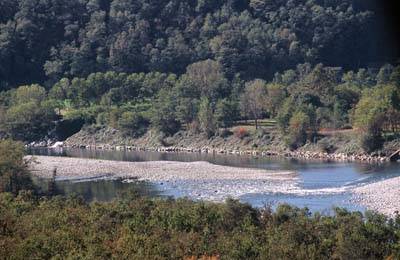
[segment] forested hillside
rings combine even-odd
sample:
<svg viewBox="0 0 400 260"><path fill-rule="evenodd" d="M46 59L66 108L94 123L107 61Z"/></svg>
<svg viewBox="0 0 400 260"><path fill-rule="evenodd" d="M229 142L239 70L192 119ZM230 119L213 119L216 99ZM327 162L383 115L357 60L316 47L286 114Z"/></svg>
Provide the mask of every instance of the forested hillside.
<svg viewBox="0 0 400 260"><path fill-rule="evenodd" d="M377 1L353 0L293 0L289 1L237 0L214 1L210 0L171 1L85 0L6 0L0 2L0 129L1 135L25 141L39 140L49 135L54 127L54 122L61 119L80 120L87 125L95 124L120 130L125 135L137 137L154 128L168 136L182 130L189 130L211 137L243 120L253 119L258 129L258 119L273 119L289 147L295 149L314 139L321 128L355 128L361 130L365 151L380 149L385 138L393 138L399 127L399 95L400 69L398 65L399 49L396 45L396 33L385 21L385 13Z"/></svg>
<svg viewBox="0 0 400 260"><path fill-rule="evenodd" d="M369 63L392 62L396 57L382 20L384 15L378 7L377 1L353 0L338 1L334 0L291 1L233 0L214 1L208 0L171 1L159 0L143 0L139 1L123 0L3 0L0 4L0 81L3 89L31 83L45 83L49 86L63 77L85 77L94 72L116 71L129 73L157 71L167 73L183 74L188 65L201 60L212 59L220 62L224 73L231 79L238 72L243 79L271 79L275 72L293 68L298 64L308 62L312 64L323 63L328 66L339 66L349 69L367 67Z"/></svg>

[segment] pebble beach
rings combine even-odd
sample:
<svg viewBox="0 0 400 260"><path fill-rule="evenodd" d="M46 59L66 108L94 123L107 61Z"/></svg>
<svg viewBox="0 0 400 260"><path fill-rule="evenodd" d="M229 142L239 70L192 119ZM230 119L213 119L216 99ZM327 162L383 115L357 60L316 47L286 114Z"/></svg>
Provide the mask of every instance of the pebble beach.
<svg viewBox="0 0 400 260"><path fill-rule="evenodd" d="M355 201L365 206L369 209L379 212L388 216L395 216L396 212L400 212L400 177L397 177L389 179L370 184L355 188L353 191L355 195Z"/></svg>
<svg viewBox="0 0 400 260"><path fill-rule="evenodd" d="M211 179L216 180L278 180L282 181L289 180L293 180L296 176L295 172L285 171L269 171L261 169L242 168L216 165L206 162L182 162L162 161L128 162L91 159L60 157L38 156L27 156L26 159L34 161L31 164L31 170L33 174L39 177L48 178L52 177L55 168L58 179L68 180L97 178L105 176L119 178L136 178L140 180L153 181L199 180L207 180Z"/></svg>

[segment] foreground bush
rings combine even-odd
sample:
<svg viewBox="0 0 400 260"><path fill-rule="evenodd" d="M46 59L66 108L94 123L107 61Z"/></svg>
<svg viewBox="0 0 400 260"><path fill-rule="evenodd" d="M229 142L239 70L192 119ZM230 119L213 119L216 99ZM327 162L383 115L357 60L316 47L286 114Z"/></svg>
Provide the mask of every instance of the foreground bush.
<svg viewBox="0 0 400 260"><path fill-rule="evenodd" d="M135 196L109 203L98 203L86 204L82 200L57 197L50 199L37 199L25 191L18 196L14 197L8 193L0 193L0 255L6 259L76 259L80 258L87 259L195 259L205 256L218 256L222 259L386 259L398 259L400 255L400 219L388 220L384 217L376 214L368 213L364 216L359 213L351 213L344 210L337 209L334 216L311 215L308 210L282 205L274 211L267 209L259 210L230 199L224 204L194 202L184 199L177 200L151 199Z"/></svg>
<svg viewBox="0 0 400 260"><path fill-rule="evenodd" d="M34 187L28 171L28 162L24 160L25 150L23 144L21 143L10 140L0 140L0 192L10 192L14 194L14 195L18 194L20 190L32 190Z"/></svg>

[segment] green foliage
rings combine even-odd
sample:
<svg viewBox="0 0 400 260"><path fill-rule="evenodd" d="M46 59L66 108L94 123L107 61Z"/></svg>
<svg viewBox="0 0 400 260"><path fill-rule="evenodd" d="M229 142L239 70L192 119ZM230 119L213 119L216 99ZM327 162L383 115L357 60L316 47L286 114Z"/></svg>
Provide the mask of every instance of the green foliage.
<svg viewBox="0 0 400 260"><path fill-rule="evenodd" d="M277 122L279 127L281 131L285 133L289 126L289 121L295 109L296 109L293 105L293 98L289 97L285 99L278 113L277 118Z"/></svg>
<svg viewBox="0 0 400 260"><path fill-rule="evenodd" d="M0 8L0 35L2 50L0 57L0 81L3 88L10 88L32 82L53 84L63 78L85 77L94 72L114 71L118 73L135 73L155 71L183 74L189 64L209 59L218 61L222 69L230 78L239 72L246 80L263 77L268 80L275 72L294 68L298 64L309 62L316 64L322 62L331 66L341 65L350 68L380 60L394 52L380 20L385 18L377 5L364 5L357 0L335 1L231 1L225 0L216 2L200 0L181 3L167 0L156 2L145 0L135 3L118 0L108 1L55 0L47 1L19 0L14 1L2 0ZM108 86L100 84L95 88L99 90ZM382 42L388 42L387 46L382 46Z"/></svg>
<svg viewBox="0 0 400 260"><path fill-rule="evenodd" d="M7 259L43 258L160 259L183 259L187 257L200 258L206 256L218 256L222 259L287 259L397 259L400 255L399 245L400 216L391 219L373 212L359 213L336 208L333 215L311 214L308 209L301 209L284 204L278 206L274 211L270 208L255 208L235 200L229 199L224 203L217 203L179 199L150 198L141 196L136 193L126 194L121 198L108 203L85 203L81 198L47 197L34 196L29 191L33 186L27 170L27 162L23 159L24 149L23 144L4 139L0 144L0 238L1 243L0 254ZM305 122L305 112L296 112L293 120ZM55 191L54 186L48 191Z"/></svg>
<svg viewBox="0 0 400 260"><path fill-rule="evenodd" d="M279 84L278 84L271 83L267 85L267 87L266 108L272 117L276 117L278 112L282 105L287 95L286 90L284 86Z"/></svg>
<svg viewBox="0 0 400 260"><path fill-rule="evenodd" d="M400 95L399 91L396 87L389 85L384 86L378 86L372 89L369 89L364 91L361 99L357 105L354 116L354 125L359 128L365 131L370 131L374 133L380 133L384 126L385 120L392 124L396 124L390 116L395 116L390 111L398 111L399 107Z"/></svg>
<svg viewBox="0 0 400 260"><path fill-rule="evenodd" d="M0 252L4 258L94 258L107 259L111 258L126 259L184 259L188 257L200 258L206 256L218 256L222 259L366 259L397 259L400 255L398 245L399 219L389 220L383 216L368 212L364 216L360 213L352 213L337 208L333 216L324 216L317 213L313 215L306 209L295 208L287 205L281 205L274 211L268 208L256 209L232 199L220 204L204 202L194 202L184 199L175 200L151 199L135 196L109 203L97 203L87 204L77 199L66 199L59 197L38 200L27 196L11 197L6 193L0 193L0 208L2 213L0 218L2 245Z"/></svg>
<svg viewBox="0 0 400 260"><path fill-rule="evenodd" d="M168 135L172 135L176 133L180 129L181 125L177 118L176 113L176 99L169 91L165 89L160 91L154 104L151 117L151 122L153 127L162 132Z"/></svg>
<svg viewBox="0 0 400 260"><path fill-rule="evenodd" d="M379 71L377 75L377 84L382 85L388 84L390 81L391 75L393 71L393 66L389 64L385 64Z"/></svg>
<svg viewBox="0 0 400 260"><path fill-rule="evenodd" d="M378 68L365 68L349 71L360 66L366 66L385 57L392 63L394 59L390 46L382 47L384 29L378 21L381 14L374 5L364 4L359 0L333 1L211 1L199 0L182 2L141 0L137 2L116 0L110 1L52 0L44 1L24 0L0 2L0 135L26 141L44 139L53 129L53 121L60 119L83 119L86 125L96 124L119 129L130 135L140 135L148 128L154 128L171 135L182 129L198 129L199 121L208 122L203 130L209 137L219 128L231 127L238 120L253 119L258 129L258 118L276 118L283 134L288 134L289 120L298 109L310 116L310 130L314 132L321 128L342 128L361 120L355 108L361 97L361 92L380 84L399 85L399 68L388 64ZM383 121L392 132L397 132L398 108L393 108ZM210 108L200 107L203 99L208 98ZM38 82L46 88L36 85L15 87ZM147 109L138 111L131 106L142 106ZM212 120L204 111L216 113ZM310 106L314 112L308 114Z"/></svg>
<svg viewBox="0 0 400 260"><path fill-rule="evenodd" d="M182 97L178 99L178 104L176 108L176 113L177 119L183 123L189 124L197 120L197 116L199 108L199 104L200 102L199 100L195 98L190 98Z"/></svg>
<svg viewBox="0 0 400 260"><path fill-rule="evenodd" d="M228 92L228 82L223 73L221 66L218 62L211 60L205 60L189 65L187 68L186 74L183 75L182 79L183 83L195 93L198 97L202 96L206 97L212 101L215 101L217 98L225 96Z"/></svg>
<svg viewBox="0 0 400 260"><path fill-rule="evenodd" d="M127 111L127 112L122 113L122 114L118 121L118 128L128 135L133 135L131 136L137 137L141 136L146 133L147 129L149 125L149 121L145 118L139 113Z"/></svg>
<svg viewBox="0 0 400 260"><path fill-rule="evenodd" d="M398 66L394 68L392 73L390 77L390 80L391 84L395 85L398 88L400 88L400 66Z"/></svg>
<svg viewBox="0 0 400 260"><path fill-rule="evenodd" d="M384 139L381 133L372 131L366 131L368 132L363 132L360 136L360 144L364 151L368 153L371 153L382 148L384 143Z"/></svg>
<svg viewBox="0 0 400 260"><path fill-rule="evenodd" d="M242 113L246 118L250 118L255 120L256 130L258 127L258 119L260 119L265 109L266 103L266 96L267 94L266 89L266 85L265 81L258 79L247 83L244 92L241 97L240 104Z"/></svg>
<svg viewBox="0 0 400 260"><path fill-rule="evenodd" d="M214 134L216 130L216 126L214 117L213 112L212 105L209 101L208 98L205 97L201 100L199 108L198 119L200 126L200 130L204 133L209 137L210 137Z"/></svg>
<svg viewBox="0 0 400 260"><path fill-rule="evenodd" d="M400 110L399 112L400 93L398 88L392 85L387 85L385 86L378 86L372 89L365 90L359 102L356 107L354 115L354 126L360 129L361 133L360 140L361 146L365 151L369 153L382 148L384 141L382 134L383 130L392 130L394 132L400 122Z"/></svg>
<svg viewBox="0 0 400 260"><path fill-rule="evenodd" d="M29 190L33 189L33 184L29 173L27 168L28 162L24 160L25 150L23 144L21 143L10 140L1 140L0 143L0 192L9 192L16 195L22 190Z"/></svg>
<svg viewBox="0 0 400 260"><path fill-rule="evenodd" d="M16 105L21 104L29 103L32 102L36 104L38 104L44 101L46 97L46 92L44 88L36 84L35 84L28 86L24 86L18 87L15 91L11 92L12 98L11 96L12 103Z"/></svg>
<svg viewBox="0 0 400 260"><path fill-rule="evenodd" d="M1 119L0 126L1 130L8 136L14 139L19 140L28 141L37 140L44 137L53 128L53 122L56 118L55 107L53 103L46 100L46 94L45 89L37 85L33 85L31 86L23 86L11 91L11 100L8 106L6 106L3 117Z"/></svg>
<svg viewBox="0 0 400 260"><path fill-rule="evenodd" d="M234 121L238 119L239 111L239 105L237 101L226 99L222 99L217 102L214 114L215 119L219 127L227 128L233 126Z"/></svg>
<svg viewBox="0 0 400 260"><path fill-rule="evenodd" d="M289 122L289 128L288 143L290 147L290 148L295 149L305 144L307 139L307 130L308 132L311 126L310 117L305 113L301 111L297 111L299 112L294 113Z"/></svg>
<svg viewBox="0 0 400 260"><path fill-rule="evenodd" d="M91 107L72 109L68 109L64 114L64 118L72 120L81 119L87 124L91 124L95 123L98 115L106 110L107 109L101 106L89 106Z"/></svg>

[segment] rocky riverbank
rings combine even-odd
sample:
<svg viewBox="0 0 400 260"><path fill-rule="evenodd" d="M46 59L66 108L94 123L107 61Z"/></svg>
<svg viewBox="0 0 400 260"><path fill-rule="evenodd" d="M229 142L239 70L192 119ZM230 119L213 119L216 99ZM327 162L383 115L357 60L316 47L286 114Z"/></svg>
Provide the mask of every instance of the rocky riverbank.
<svg viewBox="0 0 400 260"><path fill-rule="evenodd" d="M388 155L393 151L400 148L400 141L388 143L383 151L370 155L363 153L352 136L338 135L333 137L325 138L324 143L328 143L330 147L334 147L334 151L329 153L321 150L325 150L321 143L309 144L295 151L291 151L287 149L278 133L256 133L242 137L238 137L233 134L225 136L215 136L210 139L198 134L192 134L188 132L182 131L171 137L164 137L154 132L150 131L140 138L132 138L124 136L115 129L105 128L92 128L85 128L65 141L66 142L40 143L49 147L59 147L106 150L121 150L171 152L202 153L244 155L257 156L295 158L305 160L339 161L348 162L357 161L371 163L383 163L389 161Z"/></svg>
<svg viewBox="0 0 400 260"><path fill-rule="evenodd" d="M256 157L281 157L308 160L336 161L345 162L356 162L354 161L373 163L380 163L389 162L389 158L385 156L372 156L364 154L355 154L334 153L332 154L320 152L304 151L273 151L251 150L228 150L206 147L200 148L168 147L147 147L125 146L99 145L88 145L68 146L67 144L66 148L75 148L95 150L115 150L138 151L174 152L193 153L202 153L238 155L248 155Z"/></svg>

